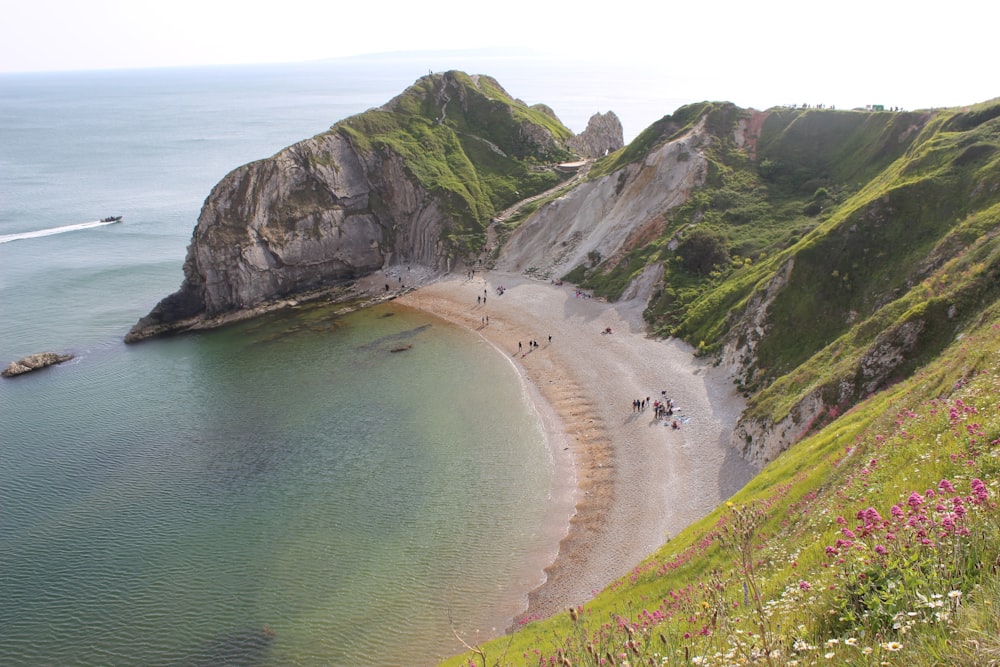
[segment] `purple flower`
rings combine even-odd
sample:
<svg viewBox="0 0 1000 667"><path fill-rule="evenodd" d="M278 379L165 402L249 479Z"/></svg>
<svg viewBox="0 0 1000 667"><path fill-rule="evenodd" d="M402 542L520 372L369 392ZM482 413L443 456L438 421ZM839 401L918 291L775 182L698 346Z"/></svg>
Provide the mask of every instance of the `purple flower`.
<svg viewBox="0 0 1000 667"><path fill-rule="evenodd" d="M946 479L942 479L939 484L938 487L942 492L950 494L956 493L952 484Z"/></svg>
<svg viewBox="0 0 1000 667"><path fill-rule="evenodd" d="M913 511L917 511L923 505L924 501L924 497L915 491L910 494L907 503Z"/></svg>
<svg viewBox="0 0 1000 667"><path fill-rule="evenodd" d="M893 517L897 519L903 518L904 514L903 510L901 508L898 504L894 504L891 508L890 512Z"/></svg>
<svg viewBox="0 0 1000 667"><path fill-rule="evenodd" d="M874 550L877 554L882 555L886 555L888 551L887 552L887 548L880 544L875 546Z"/></svg>
<svg viewBox="0 0 1000 667"><path fill-rule="evenodd" d="M848 528L844 527L841 531L843 535L847 538L851 540L856 539L856 536L854 532Z"/></svg>

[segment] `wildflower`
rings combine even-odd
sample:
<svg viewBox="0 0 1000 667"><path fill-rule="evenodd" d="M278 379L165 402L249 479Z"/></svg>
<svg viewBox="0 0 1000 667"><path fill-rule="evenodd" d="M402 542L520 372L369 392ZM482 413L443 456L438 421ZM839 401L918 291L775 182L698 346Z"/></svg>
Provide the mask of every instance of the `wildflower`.
<svg viewBox="0 0 1000 667"><path fill-rule="evenodd" d="M867 509L863 511L863 519L866 525L871 525L883 522L882 521L882 518L876 509L872 507L868 507Z"/></svg>
<svg viewBox="0 0 1000 667"><path fill-rule="evenodd" d="M884 649L892 652L896 652L902 649L904 647L901 643L894 641L883 644Z"/></svg>
<svg viewBox="0 0 1000 667"><path fill-rule="evenodd" d="M956 495L952 500L953 507L955 515L959 518L963 518L966 514L966 510L962 498Z"/></svg>
<svg viewBox="0 0 1000 667"><path fill-rule="evenodd" d="M903 510L901 508L898 504L894 504L891 508L890 512L893 517L899 519L904 516Z"/></svg>
<svg viewBox="0 0 1000 667"><path fill-rule="evenodd" d="M969 483L975 497L974 503L979 504L984 504L988 499L988 492L984 483L979 478L975 478Z"/></svg>
<svg viewBox="0 0 1000 667"><path fill-rule="evenodd" d="M881 544L874 546L874 550L877 554L882 555L886 555L888 552L886 548L882 545Z"/></svg>
<svg viewBox="0 0 1000 667"><path fill-rule="evenodd" d="M798 585L800 590L807 590L811 589L811 584L805 580L801 580Z"/></svg>
<svg viewBox="0 0 1000 667"><path fill-rule="evenodd" d="M952 590L947 594L950 599L955 600L959 599L962 595L962 591L958 590Z"/></svg>
<svg viewBox="0 0 1000 667"><path fill-rule="evenodd" d="M940 483L938 484L938 488L943 492L951 494L955 493L955 490L952 484L946 479L942 479Z"/></svg>
<svg viewBox="0 0 1000 667"><path fill-rule="evenodd" d="M873 651L872 647L866 646L862 648L862 654L866 656L871 654Z"/></svg>
<svg viewBox="0 0 1000 667"><path fill-rule="evenodd" d="M828 660L830 660L834 658L836 654L832 651L828 652L823 656Z"/></svg>
<svg viewBox="0 0 1000 667"><path fill-rule="evenodd" d="M845 639L845 644L849 646L855 646L857 643L857 639L853 637L848 637L850 638Z"/></svg>
<svg viewBox="0 0 1000 667"><path fill-rule="evenodd" d="M912 492L907 500L907 504L910 506L913 511L918 511L923 504L925 498L915 491Z"/></svg>
<svg viewBox="0 0 1000 667"><path fill-rule="evenodd" d="M851 540L856 539L856 534L850 529L845 527L841 531L843 535L847 538Z"/></svg>

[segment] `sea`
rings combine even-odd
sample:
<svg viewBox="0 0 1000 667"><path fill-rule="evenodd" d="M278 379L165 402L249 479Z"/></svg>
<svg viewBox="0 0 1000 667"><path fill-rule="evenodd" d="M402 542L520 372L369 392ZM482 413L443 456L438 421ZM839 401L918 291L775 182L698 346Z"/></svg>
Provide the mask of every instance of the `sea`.
<svg viewBox="0 0 1000 667"><path fill-rule="evenodd" d="M385 103L430 70L458 69L495 76L515 98L548 105L577 133L597 110L619 113L628 139L684 102L650 86L650 75L484 53L462 56L397 54L297 64L0 75L0 363L45 350L75 355L70 362L0 382L0 664L10 667L48 665L314 665L387 666L432 665L470 645L501 633L525 607L528 592L542 582L569 517L554 511L560 481L541 425L522 380L508 359L476 335L392 303L341 316L324 304L281 312L216 330L124 345L127 329L181 283L184 253L205 196L229 170L321 132L338 120Z"/></svg>

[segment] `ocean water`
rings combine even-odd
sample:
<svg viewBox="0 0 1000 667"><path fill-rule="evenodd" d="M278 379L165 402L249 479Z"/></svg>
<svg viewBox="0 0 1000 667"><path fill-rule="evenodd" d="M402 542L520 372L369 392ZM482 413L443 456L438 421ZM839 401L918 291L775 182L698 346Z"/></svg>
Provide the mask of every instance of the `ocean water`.
<svg viewBox="0 0 1000 667"><path fill-rule="evenodd" d="M424 665L461 650L452 629L471 642L501 630L521 608L555 550L564 518L553 514L554 468L538 419L510 362L478 338L420 313L389 304L340 318L324 306L286 312L228 328L125 346L121 339L134 322L181 283L184 255L201 203L226 171L326 129L337 120L389 100L427 70L403 58L296 65L0 76L0 362L38 351L73 352L74 361L0 384L0 665ZM517 62L484 60L465 68L495 75L516 97L549 104L577 132L604 99L582 95L594 82L590 72L546 76ZM626 98L624 118L656 118L673 110ZM123 223L100 224L109 215L124 215ZM392 354L401 340L413 348Z"/></svg>

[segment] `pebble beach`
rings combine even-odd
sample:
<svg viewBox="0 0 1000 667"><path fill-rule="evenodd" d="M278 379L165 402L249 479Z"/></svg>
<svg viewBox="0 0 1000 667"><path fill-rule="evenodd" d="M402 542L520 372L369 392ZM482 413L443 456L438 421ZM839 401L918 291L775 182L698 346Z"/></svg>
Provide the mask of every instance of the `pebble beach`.
<svg viewBox="0 0 1000 667"><path fill-rule="evenodd" d="M399 296L397 302L429 313L476 333L509 358L521 375L544 425L557 473L554 507L569 506L568 516L559 522L560 544L542 584L529 593L524 619L549 616L559 610L584 603L646 558L673 535L711 511L749 481L754 471L730 445L730 437L744 404L724 369L694 357L694 349L680 341L648 338L642 318L643 300L606 303L568 285L559 285L514 274L478 271L462 276L451 274ZM668 398L677 406L669 419L657 419L652 405L637 411L632 402L648 398L650 403Z"/></svg>

